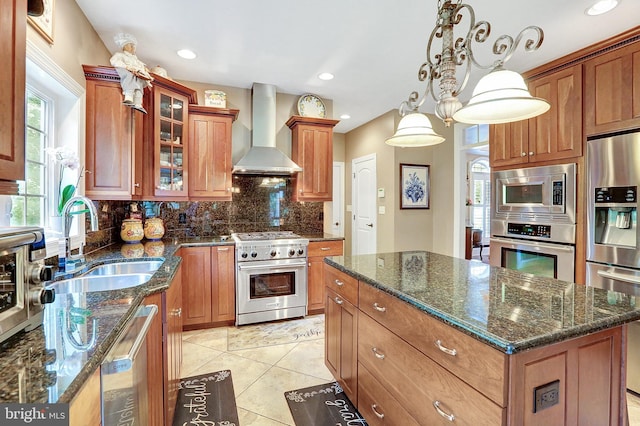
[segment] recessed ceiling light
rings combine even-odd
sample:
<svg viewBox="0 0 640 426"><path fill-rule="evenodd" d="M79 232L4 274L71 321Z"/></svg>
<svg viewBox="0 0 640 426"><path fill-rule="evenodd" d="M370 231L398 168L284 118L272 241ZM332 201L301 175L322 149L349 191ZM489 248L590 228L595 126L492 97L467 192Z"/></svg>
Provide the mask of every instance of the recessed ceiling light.
<svg viewBox="0 0 640 426"><path fill-rule="evenodd" d="M323 72L322 74L321 72L318 76L319 79L327 81L328 80L332 80L334 77L334 75L328 72Z"/></svg>
<svg viewBox="0 0 640 426"><path fill-rule="evenodd" d="M618 5L619 1L617 0L600 0L595 3L589 8L585 12L587 15L594 16L606 13L613 9Z"/></svg>
<svg viewBox="0 0 640 426"><path fill-rule="evenodd" d="M192 59L196 58L196 54L192 51L188 49L182 49L178 51L177 52L178 56L179 56L185 59Z"/></svg>
<svg viewBox="0 0 640 426"><path fill-rule="evenodd" d="M349 119L352 117L348 114L343 114L339 116L341 117L339 118L344 119Z"/></svg>

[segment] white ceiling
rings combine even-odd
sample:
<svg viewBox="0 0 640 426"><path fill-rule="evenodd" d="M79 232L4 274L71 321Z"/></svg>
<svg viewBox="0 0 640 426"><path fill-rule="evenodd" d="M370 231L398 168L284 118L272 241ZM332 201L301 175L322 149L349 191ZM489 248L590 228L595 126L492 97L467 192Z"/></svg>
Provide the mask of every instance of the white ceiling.
<svg viewBox="0 0 640 426"><path fill-rule="evenodd" d="M275 84L279 92L297 95L312 93L333 101L333 119L348 113L351 119L341 121L335 130L341 134L395 108L414 90L423 91L425 85L417 80L417 70L425 58L427 41L436 21L437 4L436 0L327 0L312 4L302 0L182 0L114 0L108 1L76 0L109 50L118 51L112 37L119 32L129 32L138 39L137 56L150 67L161 65L173 79L244 88L250 88L253 82ZM543 45L537 52L526 53L521 46L505 67L522 72L639 25L640 0L621 0L619 6L610 13L591 18L583 13L593 0L548 0L526 1L469 0L478 21L485 20L492 24L492 32L488 42L475 47L489 62L492 44L502 33L514 36L526 26L535 25L543 28L545 36ZM468 86L461 96L463 102L467 100L477 79L486 72L476 69ZM183 60L174 52L187 47L198 54L195 60ZM335 74L335 80L320 81L316 75L325 71ZM424 112L433 112L433 101L420 108Z"/></svg>

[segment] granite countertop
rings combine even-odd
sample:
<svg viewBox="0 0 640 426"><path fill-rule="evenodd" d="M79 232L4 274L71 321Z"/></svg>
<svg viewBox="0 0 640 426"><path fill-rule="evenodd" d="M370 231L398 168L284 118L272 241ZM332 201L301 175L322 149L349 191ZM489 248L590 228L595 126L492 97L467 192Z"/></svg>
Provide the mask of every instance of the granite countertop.
<svg viewBox="0 0 640 426"><path fill-rule="evenodd" d="M640 306L636 306L635 297L573 283L535 276L503 268L495 267L474 260L470 261L423 251L400 252L353 256L337 256L324 258L326 263L364 282L404 301L432 316L507 354L562 341L640 319Z"/></svg>

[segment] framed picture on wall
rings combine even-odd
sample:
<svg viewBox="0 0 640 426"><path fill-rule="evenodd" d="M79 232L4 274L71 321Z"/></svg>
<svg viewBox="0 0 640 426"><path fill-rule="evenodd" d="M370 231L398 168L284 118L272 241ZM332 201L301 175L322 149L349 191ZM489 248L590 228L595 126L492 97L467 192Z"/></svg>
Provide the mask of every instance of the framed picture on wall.
<svg viewBox="0 0 640 426"><path fill-rule="evenodd" d="M44 38L51 44L53 44L53 24L54 0L43 0L44 8L44 12L39 16L28 16L28 21L31 26Z"/></svg>
<svg viewBox="0 0 640 426"><path fill-rule="evenodd" d="M400 163L400 209L429 209L429 194L430 190L429 183L429 165L405 164Z"/></svg>

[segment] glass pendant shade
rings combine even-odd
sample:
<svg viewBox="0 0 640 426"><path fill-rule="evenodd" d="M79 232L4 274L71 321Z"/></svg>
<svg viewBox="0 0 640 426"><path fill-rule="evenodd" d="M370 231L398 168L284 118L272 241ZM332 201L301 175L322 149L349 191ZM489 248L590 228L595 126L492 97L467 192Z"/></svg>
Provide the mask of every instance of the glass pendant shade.
<svg viewBox="0 0 640 426"><path fill-rule="evenodd" d="M515 72L503 69L496 69L485 76L479 81L473 92L471 100L462 108L453 114L453 118L459 122L471 124L495 124L519 121L537 116L549 110L550 105L546 100L531 96L521 75Z"/></svg>
<svg viewBox="0 0 640 426"><path fill-rule="evenodd" d="M416 111L405 115L399 122L397 130L394 135L386 140L385 143L392 146L403 147L418 147L434 145L443 142L446 138L434 132L431 122L427 116Z"/></svg>

